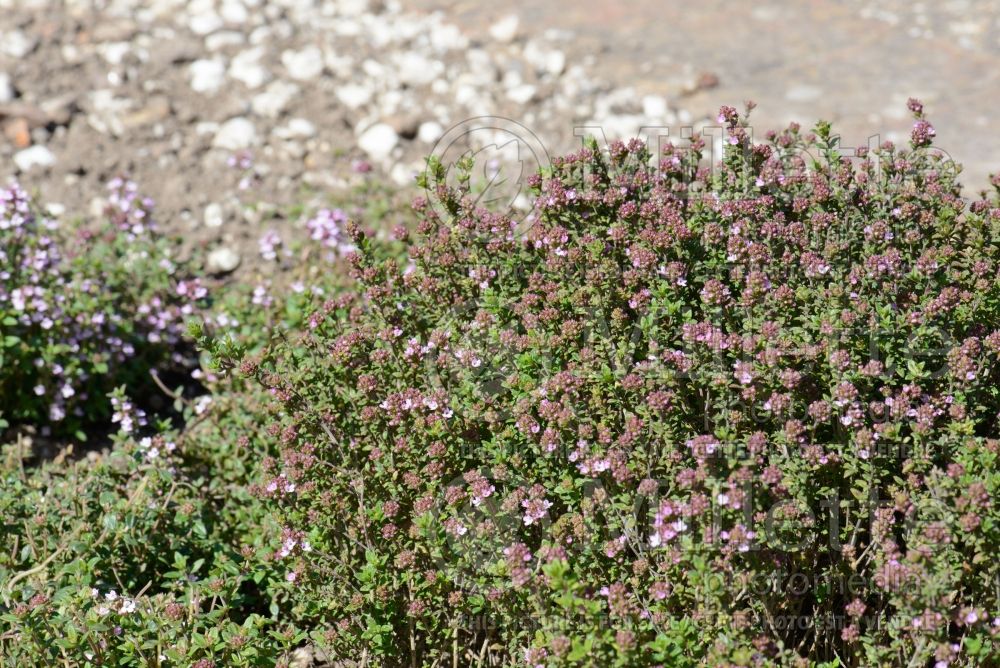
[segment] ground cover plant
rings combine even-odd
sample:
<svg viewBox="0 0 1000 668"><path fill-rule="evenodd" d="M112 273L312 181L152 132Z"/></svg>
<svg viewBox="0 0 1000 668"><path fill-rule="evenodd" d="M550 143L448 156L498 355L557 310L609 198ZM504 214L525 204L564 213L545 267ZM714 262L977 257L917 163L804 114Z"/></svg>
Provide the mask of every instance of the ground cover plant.
<svg viewBox="0 0 1000 668"><path fill-rule="evenodd" d="M0 410L6 437L0 471L0 665L274 665L290 653L297 635L274 621L280 595L273 586L281 581L267 562L269 514L245 492L261 453L217 437L230 424L244 425L254 404L247 400L223 413L212 412L212 397L187 398L185 390L204 384L219 389L219 380L198 372L176 390L166 386L198 366L192 342L183 340L187 318L211 314L207 288L190 267L176 260L176 243L157 234L152 202L139 195L136 184L117 178L109 186L108 208L101 225L57 224L16 184L1 192L4 280L0 293L4 340L0 382ZM260 332L267 329L263 313L250 319ZM66 446L52 462L45 457L59 442ZM220 301L215 317L232 325ZM109 453L92 449L111 440Z"/></svg>
<svg viewBox="0 0 1000 668"><path fill-rule="evenodd" d="M338 209L323 210L304 219L305 242L277 243L283 255L305 253L301 267L289 267L278 282L265 279L210 295L208 280L199 279L196 264L174 262L175 243L157 236L148 223L153 203L142 199L144 227L119 226L114 208L101 240L91 245L82 225L61 229L46 220L22 190L14 185L7 191L19 214L17 238L24 246L49 248L61 242L74 249L72 264L59 264L48 280L72 298L99 277L100 298L75 306L77 315L40 328L47 336L19 336L17 351L28 361L50 349L67 356L82 349L64 342L98 314L111 312L119 330L130 333L135 349L91 380L95 389L78 413L90 439L84 444L41 412L10 423L0 467L0 665L162 666L285 665L302 656L306 634L297 627L294 587L273 557L281 548L281 531L265 504L250 493L261 459L270 453L266 441L236 437L258 426L267 394L243 380L196 367L188 380L176 372L198 362L191 339L182 340L187 318L249 351L299 324L308 294L340 291L349 279L332 264L344 251L334 222L345 215ZM384 198L365 187L362 205L393 215ZM87 336L95 364L109 358L100 336ZM137 307L131 320L119 315L136 306L134 295L147 295L160 312ZM41 455L62 437L66 446L52 462ZM135 193L135 185L117 181L112 187ZM103 453L92 448L110 439L111 446ZM66 232L54 242L44 235ZM35 273L24 279L42 282ZM42 434L49 448L36 442Z"/></svg>
<svg viewBox="0 0 1000 668"><path fill-rule="evenodd" d="M154 385L149 372L166 372L187 362L181 343L186 318L207 294L198 281L177 281L172 242L157 235L152 202L140 195L135 183L118 178L109 183L106 215L100 228L58 224L16 184L0 191L0 329L0 420L7 424L29 423L50 432L74 434L85 439L87 427L105 420L115 411L105 395L118 385L126 384L138 395Z"/></svg>
<svg viewBox="0 0 1000 668"><path fill-rule="evenodd" d="M743 117L724 107L729 144L723 164L705 170L699 145L669 149L652 171L644 143L614 144L607 156L592 146L556 162L551 172L533 179L539 206L526 225L472 206L457 192L433 183L444 169L431 164L432 203L420 202L406 262L371 259L368 239L354 230L353 274L361 287L336 299L317 299L298 337L242 358L217 349L223 366L259 380L276 402L264 430L278 440L279 456L265 460L258 494L275 505L284 519L284 568L330 629L324 638L335 655L393 665L798 665L988 665L998 630L995 493L1000 335L997 253L1000 213L995 198L964 206L953 166L930 148L933 130L916 101L911 146L842 157L826 123L807 133L795 126L751 146Z"/></svg>
<svg viewBox="0 0 1000 668"><path fill-rule="evenodd" d="M931 145L935 130L913 100L911 142L844 156L829 125L789 128L751 144L747 113L721 109L728 147L720 164L710 165L698 139L654 156L642 141L588 146L531 179L536 207L524 217L478 208L468 182L445 186L446 166L431 161L413 215L391 231L331 208L304 216L308 245L292 253L276 234L260 242L264 259L291 267L282 281L209 296L192 269L167 271L153 253L137 285L178 307L179 319L203 354L197 399L164 386L173 419L139 418L135 397L149 375L103 373L87 401L106 405L120 428L108 453L26 466L24 441L12 433L0 474L0 656L7 665L304 665L301 650L337 666L991 666L999 659L997 456L1000 449L1000 180L972 204L961 199L957 168ZM17 374L31 373L36 348L52 346L34 314L17 316ZM134 254L130 230L105 267L125 273ZM47 402L15 416L52 425ZM25 248L45 249L35 231L16 237ZM117 326L151 340L142 322Z"/></svg>

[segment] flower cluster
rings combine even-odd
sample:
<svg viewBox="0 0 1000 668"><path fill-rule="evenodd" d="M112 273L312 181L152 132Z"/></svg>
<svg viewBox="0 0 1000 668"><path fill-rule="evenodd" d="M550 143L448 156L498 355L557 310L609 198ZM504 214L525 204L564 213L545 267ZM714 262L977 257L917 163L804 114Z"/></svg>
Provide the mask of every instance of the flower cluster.
<svg viewBox="0 0 1000 668"><path fill-rule="evenodd" d="M311 238L340 256L344 255L352 251L354 247L346 237L343 227L347 221L347 217L344 211L340 209L324 209L320 210L306 222L306 228Z"/></svg>
<svg viewBox="0 0 1000 668"><path fill-rule="evenodd" d="M17 183L0 191L0 327L2 334L3 373L0 377L0 415L10 421L32 421L72 431L109 414L105 396L115 385L134 382L138 389L149 384L148 368L173 367L186 361L179 351L186 318L193 313L193 305L205 299L204 288L188 291L181 282L176 292L171 289L177 269L170 257L170 247L153 233L152 201L140 195L134 183L117 177L110 183L106 216L96 228L65 228L38 211Z"/></svg>

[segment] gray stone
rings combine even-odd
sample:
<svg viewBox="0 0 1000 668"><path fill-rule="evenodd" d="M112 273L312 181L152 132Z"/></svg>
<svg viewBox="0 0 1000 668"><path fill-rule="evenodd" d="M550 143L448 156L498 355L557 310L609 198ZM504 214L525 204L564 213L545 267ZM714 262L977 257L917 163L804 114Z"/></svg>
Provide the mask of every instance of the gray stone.
<svg viewBox="0 0 1000 668"><path fill-rule="evenodd" d="M420 122L419 117L412 113L401 112L385 118L385 122L390 125L400 138L407 139L414 139L418 133Z"/></svg>
<svg viewBox="0 0 1000 668"><path fill-rule="evenodd" d="M314 654L311 647L306 647L298 648L293 653L289 664L289 668L309 668L314 665Z"/></svg>
<svg viewBox="0 0 1000 668"><path fill-rule="evenodd" d="M76 93L71 92L48 99L40 103L40 108L45 114L48 121L58 126L64 125L68 125L75 114L79 112Z"/></svg>

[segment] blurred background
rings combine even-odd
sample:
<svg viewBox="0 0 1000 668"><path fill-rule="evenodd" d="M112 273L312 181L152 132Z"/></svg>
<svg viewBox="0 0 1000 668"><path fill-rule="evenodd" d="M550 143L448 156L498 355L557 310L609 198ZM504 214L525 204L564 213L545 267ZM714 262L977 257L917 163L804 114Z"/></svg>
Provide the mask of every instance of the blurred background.
<svg viewBox="0 0 1000 668"><path fill-rule="evenodd" d="M601 127L607 138L634 135L644 124L671 127L712 125L719 105L757 101L752 123L758 136L795 120L809 126L819 118L833 121L846 146L866 145L872 136L905 142L911 123L904 104L909 96L921 97L937 130L937 144L966 166L964 182L972 195L1000 165L1000 134L996 130L1000 92L1000 1L790 0L674 2L670 0L568 0L488 2L455 0L0 0L0 177L17 177L25 187L42 193L54 212L86 215L103 207L103 182L125 172L157 200L161 226L205 246L230 248L237 255L256 243L268 218L374 178L406 188L449 128L471 117L498 116L517 121L554 155L580 146L576 126Z"/></svg>
<svg viewBox="0 0 1000 668"><path fill-rule="evenodd" d="M535 2L512 0L503 9L517 14L529 35L554 28L571 33L566 51L597 80L633 88L640 103L643 95L663 96L687 119L714 112L722 103L738 107L748 98L760 103L752 122L759 133L797 121L809 126L817 119L832 120L848 146L862 146L874 135L900 142L907 138L911 119L904 106L908 96L923 99L938 131L938 144L966 166L970 188L983 188L987 173L1000 170L1000 135L993 130L1000 119L1000 2L989 0L945 0L930 2L907 0L707 0L694 4L658 0L634 0L618 3L590 0ZM473 35L481 35L499 14L487 3L468 1L417 0L409 4L429 10L440 10Z"/></svg>

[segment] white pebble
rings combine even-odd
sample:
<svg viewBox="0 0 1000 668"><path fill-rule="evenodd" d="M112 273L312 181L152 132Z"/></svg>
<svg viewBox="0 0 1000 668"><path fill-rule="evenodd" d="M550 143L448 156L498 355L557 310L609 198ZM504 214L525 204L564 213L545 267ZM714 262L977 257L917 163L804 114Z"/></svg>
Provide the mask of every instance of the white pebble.
<svg viewBox="0 0 1000 668"><path fill-rule="evenodd" d="M210 273L228 273L233 271L239 266L241 259L239 255L233 250L227 247L220 247L213 250L208 254L207 261L207 268Z"/></svg>
<svg viewBox="0 0 1000 668"><path fill-rule="evenodd" d="M291 118L284 127L277 128L273 131L274 135L282 139L297 139L310 138L315 136L317 131L315 125L306 119L302 118Z"/></svg>
<svg viewBox="0 0 1000 668"><path fill-rule="evenodd" d="M377 123L364 131L358 139L358 146L374 160L383 160L389 157L398 142L398 135L392 127L384 123Z"/></svg>
<svg viewBox="0 0 1000 668"><path fill-rule="evenodd" d="M644 115L652 119L663 119L667 114L668 108L666 100L663 97L654 95L647 95L642 98L642 106Z"/></svg>
<svg viewBox="0 0 1000 668"><path fill-rule="evenodd" d="M269 78L269 74L266 68L260 62L265 53L263 48L257 47L240 52L234 57L229 68L229 74L230 78L240 81L249 88L254 89L263 85Z"/></svg>
<svg viewBox="0 0 1000 668"><path fill-rule="evenodd" d="M56 156L47 148L40 145L36 145L20 151L14 154L13 159L15 164L20 171L26 172L36 167L40 167L45 168L53 166L56 162Z"/></svg>
<svg viewBox="0 0 1000 668"><path fill-rule="evenodd" d="M11 31L0 32L0 52L16 60L23 58L32 52L37 45L38 39L28 35L22 31L18 30L9 30Z"/></svg>
<svg viewBox="0 0 1000 668"><path fill-rule="evenodd" d="M213 10L191 16L188 23L190 30L196 34L202 36L207 35L223 27L223 21Z"/></svg>
<svg viewBox="0 0 1000 668"><path fill-rule="evenodd" d="M230 46L238 46L244 44L246 40L242 33L234 31L219 31L210 35L205 38L205 47L210 51L217 51Z"/></svg>
<svg viewBox="0 0 1000 668"><path fill-rule="evenodd" d="M232 24L241 25L247 21L249 15L245 6L237 0L228 0L221 5L221 15L223 20Z"/></svg>
<svg viewBox="0 0 1000 668"><path fill-rule="evenodd" d="M798 85L791 88L786 91L785 98L790 101L803 102L815 100L821 97L823 92L819 87L808 85Z"/></svg>
<svg viewBox="0 0 1000 668"><path fill-rule="evenodd" d="M0 72L0 104L9 102L14 99L15 91L9 75L3 72Z"/></svg>
<svg viewBox="0 0 1000 668"><path fill-rule="evenodd" d="M407 51L397 55L395 59L397 74L401 82L411 87L425 86L440 77L444 69L443 63L439 60L432 60L412 51Z"/></svg>
<svg viewBox="0 0 1000 668"><path fill-rule="evenodd" d="M336 90L336 94L338 98L343 104L351 109L357 109L367 104L372 100L373 92L370 87L364 85L353 83L349 83L342 86L338 86Z"/></svg>
<svg viewBox="0 0 1000 668"><path fill-rule="evenodd" d="M225 79L225 66L222 60L218 59L201 59L193 62L189 67L189 72L191 79L191 86L194 91L200 93L213 93L223 86Z"/></svg>
<svg viewBox="0 0 1000 668"><path fill-rule="evenodd" d="M205 207L203 220L206 226L214 228L221 227L224 222L224 215L222 207L219 203L211 203Z"/></svg>
<svg viewBox="0 0 1000 668"><path fill-rule="evenodd" d="M127 42L111 42L98 45L97 49L101 56L111 65L118 65L122 63L124 59L131 51L131 45Z"/></svg>
<svg viewBox="0 0 1000 668"><path fill-rule="evenodd" d="M312 79L320 75L324 67L322 50L315 46L310 46L298 51L290 50L284 51L281 56L281 61L290 76L295 79L304 80Z"/></svg>
<svg viewBox="0 0 1000 668"><path fill-rule="evenodd" d="M523 52L524 57L533 67L539 73L545 73L555 76L562 74L566 65L566 58L564 53L558 50L550 49L536 41L532 40L525 45Z"/></svg>
<svg viewBox="0 0 1000 668"><path fill-rule="evenodd" d="M435 121L426 121L419 126L417 137L422 142L430 144L435 142L443 135L444 131L443 127Z"/></svg>
<svg viewBox="0 0 1000 668"><path fill-rule="evenodd" d="M534 97L536 93L536 87L530 84L523 84L513 88L508 91L507 95L509 99L518 104L525 104L531 101Z"/></svg>
<svg viewBox="0 0 1000 668"><path fill-rule="evenodd" d="M213 146L234 151L248 148L257 143L257 136L255 127L249 120L243 117L235 117L222 124L215 136Z"/></svg>
<svg viewBox="0 0 1000 668"><path fill-rule="evenodd" d="M497 41L503 43L508 43L514 40L517 36L519 25L519 19L517 15L511 14L495 22L489 29L489 34Z"/></svg>
<svg viewBox="0 0 1000 668"><path fill-rule="evenodd" d="M257 115L275 119L282 114L290 102L300 91L299 86L289 82L278 80L271 83L260 93L251 99L251 109Z"/></svg>

